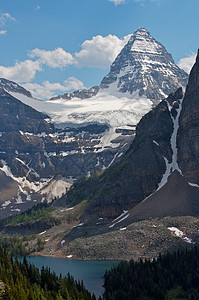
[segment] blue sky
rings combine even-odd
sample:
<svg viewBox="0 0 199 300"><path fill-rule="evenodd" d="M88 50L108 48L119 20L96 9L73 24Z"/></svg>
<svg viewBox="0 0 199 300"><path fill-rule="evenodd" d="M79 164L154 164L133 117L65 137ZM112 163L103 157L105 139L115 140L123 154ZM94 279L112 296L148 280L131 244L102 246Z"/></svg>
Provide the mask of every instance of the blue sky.
<svg viewBox="0 0 199 300"><path fill-rule="evenodd" d="M198 14L199 0L67 0L60 0L54 1L48 0L0 0L0 77L4 77L22 84L28 89L32 91L34 96L38 98L49 98L56 94L62 94L71 90L98 85L104 76L108 73L110 65L127 41L129 36L139 27L144 27L150 31L151 35L165 46L167 51L171 53L176 63L180 62L180 66L187 70L193 62L194 56L199 46L199 21Z"/></svg>

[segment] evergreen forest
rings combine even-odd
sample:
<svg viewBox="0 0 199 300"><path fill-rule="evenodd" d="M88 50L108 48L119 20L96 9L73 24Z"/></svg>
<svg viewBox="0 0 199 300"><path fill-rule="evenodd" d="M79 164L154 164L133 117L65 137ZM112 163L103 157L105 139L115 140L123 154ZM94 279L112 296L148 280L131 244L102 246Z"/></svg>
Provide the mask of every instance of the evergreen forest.
<svg viewBox="0 0 199 300"><path fill-rule="evenodd" d="M17 259L13 259L11 255L4 249L0 246L0 299L13 300L83 300L96 300L95 296L90 294L85 288L83 282L75 281L73 277L69 273L67 277L58 276L48 268L42 267L41 271L32 264L28 264L26 257L24 257L23 262L19 262Z"/></svg>
<svg viewBox="0 0 199 300"><path fill-rule="evenodd" d="M143 261L141 258L138 262L132 260L129 262L122 262L117 266L106 272L104 278L104 289L105 287L104 299L109 300L145 300L154 299L161 300L165 299L172 300L176 299L181 300L185 299L188 300L194 300L199 299L199 246L195 246L189 250L178 250L177 252L161 255L161 253L157 259Z"/></svg>

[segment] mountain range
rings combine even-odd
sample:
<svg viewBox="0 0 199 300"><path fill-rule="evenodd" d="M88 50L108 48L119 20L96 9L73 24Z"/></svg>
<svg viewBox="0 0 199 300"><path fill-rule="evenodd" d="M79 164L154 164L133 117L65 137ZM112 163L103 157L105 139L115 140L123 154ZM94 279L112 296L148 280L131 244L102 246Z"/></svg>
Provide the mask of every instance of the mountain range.
<svg viewBox="0 0 199 300"><path fill-rule="evenodd" d="M103 173L99 180L106 183L104 187L100 186L97 197L95 194L98 184L92 186L93 191L89 195L97 199L87 208L94 213L114 217L120 213L122 209L131 208L153 192L157 187L165 170L165 162L172 164L172 147L169 143L176 121L172 118L177 112L178 103L182 97L182 90L178 89L181 86L186 87L188 75L175 64L171 56L160 43L155 40L145 28L139 28L130 38L111 66L110 71L102 80L100 85L87 90L77 91L45 101L34 99L30 93L17 84L6 79L0 79L0 104L1 108L0 137L0 171L1 181L0 188L1 196L0 219L12 215L27 209L38 202L62 197L76 180L84 176L86 181L96 171L100 173L115 164L113 171ZM176 98L169 109L163 99L177 89L179 91L172 96ZM74 194L74 200L70 198L75 188L71 188L67 202L79 202ZM138 151L132 154L132 141ZM147 118L154 119L159 122L147 123ZM151 112L140 121L141 117L152 108ZM117 163L121 158L126 153L120 164L122 171ZM87 182L79 190L86 189ZM133 157L130 163L126 157ZM114 179L116 188L111 186ZM80 198L84 198L84 190ZM153 142L149 139L153 135ZM160 134L159 127L163 129ZM154 147L157 148L154 154Z"/></svg>

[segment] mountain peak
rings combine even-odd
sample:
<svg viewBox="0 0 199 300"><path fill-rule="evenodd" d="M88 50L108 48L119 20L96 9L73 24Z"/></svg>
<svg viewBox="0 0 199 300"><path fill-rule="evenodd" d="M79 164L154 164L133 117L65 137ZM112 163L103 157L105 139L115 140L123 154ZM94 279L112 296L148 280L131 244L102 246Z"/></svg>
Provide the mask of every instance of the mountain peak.
<svg viewBox="0 0 199 300"><path fill-rule="evenodd" d="M171 55L166 50L164 46L153 38L145 28L141 27L134 32L111 66L109 74L104 77L101 83L100 88L101 91L110 94L114 91L114 95L121 97L125 96L129 98L141 97L145 97L157 104L161 100L165 98L181 86L185 87L187 83L188 75L176 65Z"/></svg>
<svg viewBox="0 0 199 300"><path fill-rule="evenodd" d="M142 27L135 31L135 32L130 38L128 43L131 45L130 51L133 52L145 53L156 54L164 53L165 54L167 53L166 49L150 35L149 31L148 31L144 28Z"/></svg>
<svg viewBox="0 0 199 300"><path fill-rule="evenodd" d="M186 94L188 94L196 89L198 89L199 87L199 50L198 48L198 52L195 63L190 73L189 77L188 86L187 84Z"/></svg>

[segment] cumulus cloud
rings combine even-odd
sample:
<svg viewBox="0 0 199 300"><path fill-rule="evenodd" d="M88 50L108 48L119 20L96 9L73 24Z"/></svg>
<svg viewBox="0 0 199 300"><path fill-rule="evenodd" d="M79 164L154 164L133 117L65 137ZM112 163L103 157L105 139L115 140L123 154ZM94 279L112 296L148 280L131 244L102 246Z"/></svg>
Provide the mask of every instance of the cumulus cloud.
<svg viewBox="0 0 199 300"><path fill-rule="evenodd" d="M125 0L109 0L109 1L114 3L116 6L120 4L122 4L126 2Z"/></svg>
<svg viewBox="0 0 199 300"><path fill-rule="evenodd" d="M0 66L0 77L4 77L4 78L18 82L26 82L32 79L35 75L37 71L42 71L42 69L41 65L39 61L35 61L28 60L21 62L16 62L14 66L7 67L3 66Z"/></svg>
<svg viewBox="0 0 199 300"><path fill-rule="evenodd" d="M3 26L7 23L5 22L12 21L16 21L14 17L13 17L8 13L0 13L0 26Z"/></svg>
<svg viewBox="0 0 199 300"><path fill-rule="evenodd" d="M82 45L82 49L79 53L75 53L76 63L77 66L81 67L85 66L90 67L94 67L105 68L109 67L121 50L125 45L128 42L130 35L125 36L123 39L119 39L117 36L109 34L108 36L104 37L100 35L94 37L90 40L86 40Z"/></svg>
<svg viewBox="0 0 199 300"><path fill-rule="evenodd" d="M30 58L35 58L35 57L39 58L39 59L41 63L53 68L62 68L72 64L76 61L75 60L72 55L61 48L57 48L57 49L51 51L43 50L37 48L32 50L28 53L28 54Z"/></svg>
<svg viewBox="0 0 199 300"><path fill-rule="evenodd" d="M194 63L195 63L196 58L196 54L194 53L193 53L187 57L181 58L178 64L179 67L189 74L191 69L192 68Z"/></svg>
<svg viewBox="0 0 199 300"><path fill-rule="evenodd" d="M30 91L35 98L42 99L48 99L56 95L61 92L63 93L72 90L76 90L85 88L83 82L74 77L69 77L68 79L63 82L63 84L57 83L52 83L48 81L41 82L43 83L41 84L33 83L29 83L23 84L24 88L25 88Z"/></svg>
<svg viewBox="0 0 199 300"><path fill-rule="evenodd" d="M7 31L5 30L1 30L0 33L0 35L5 35Z"/></svg>

